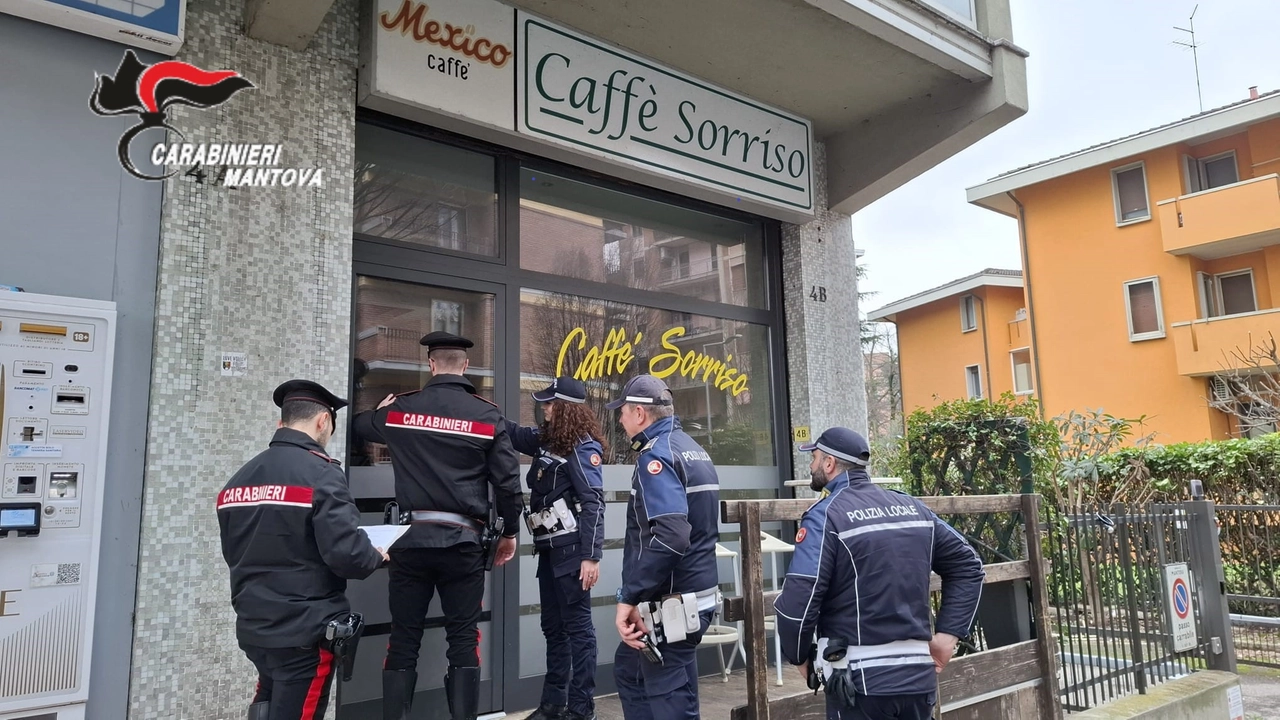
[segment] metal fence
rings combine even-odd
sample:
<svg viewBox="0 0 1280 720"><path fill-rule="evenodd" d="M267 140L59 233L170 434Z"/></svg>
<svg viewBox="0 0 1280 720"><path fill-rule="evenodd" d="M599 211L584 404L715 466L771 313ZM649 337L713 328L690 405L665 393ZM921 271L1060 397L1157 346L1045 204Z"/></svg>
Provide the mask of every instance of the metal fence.
<svg viewBox="0 0 1280 720"><path fill-rule="evenodd" d="M1068 513L1048 508L1046 515L1045 553L1051 564L1049 591L1061 661L1060 691L1067 712L1084 710L1132 693L1145 693L1150 686L1208 667L1213 657L1212 622L1206 627L1201 562L1216 562L1196 547L1192 526L1197 508L1205 508L1206 503L1093 506ZM1189 650L1174 653L1165 583L1165 566L1183 562L1189 563L1195 591L1189 594L1199 643Z"/></svg>
<svg viewBox="0 0 1280 720"><path fill-rule="evenodd" d="M1217 507L1218 531L1233 635L1238 662L1280 668L1280 582L1280 554L1275 553L1276 542L1280 542L1280 505L1225 505Z"/></svg>

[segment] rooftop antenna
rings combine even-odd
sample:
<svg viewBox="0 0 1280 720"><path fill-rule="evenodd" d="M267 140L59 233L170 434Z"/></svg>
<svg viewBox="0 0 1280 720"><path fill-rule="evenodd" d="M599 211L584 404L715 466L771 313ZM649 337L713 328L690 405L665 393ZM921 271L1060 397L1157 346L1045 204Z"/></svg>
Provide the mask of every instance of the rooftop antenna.
<svg viewBox="0 0 1280 720"><path fill-rule="evenodd" d="M1198 8L1198 3L1193 10L1189 19L1189 30L1175 26L1174 29L1183 32L1188 33L1190 37L1190 42L1174 41L1175 44L1190 48L1193 54L1193 58L1195 65L1195 71L1200 112L1204 113L1203 100L1198 65L1198 49L1199 45L1196 43L1194 25L1194 16Z"/></svg>

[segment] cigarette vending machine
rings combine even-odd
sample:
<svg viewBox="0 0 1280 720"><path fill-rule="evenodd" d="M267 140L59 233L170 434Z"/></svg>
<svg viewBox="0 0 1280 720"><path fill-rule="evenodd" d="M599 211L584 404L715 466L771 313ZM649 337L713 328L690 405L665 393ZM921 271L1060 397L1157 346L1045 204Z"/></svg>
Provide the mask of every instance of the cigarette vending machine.
<svg viewBox="0 0 1280 720"><path fill-rule="evenodd" d="M0 720L84 720L88 695L101 526L116 312L115 303L0 291Z"/></svg>

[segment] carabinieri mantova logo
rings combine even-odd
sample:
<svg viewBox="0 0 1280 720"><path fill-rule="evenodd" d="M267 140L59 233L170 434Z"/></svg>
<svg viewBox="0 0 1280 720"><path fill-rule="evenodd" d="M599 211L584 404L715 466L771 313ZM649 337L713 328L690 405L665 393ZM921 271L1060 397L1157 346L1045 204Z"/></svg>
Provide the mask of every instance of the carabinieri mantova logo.
<svg viewBox="0 0 1280 720"><path fill-rule="evenodd" d="M278 144L252 143L158 143L152 146L149 156L153 164L173 169L158 175L147 175L135 166L129 154L131 144L143 131L155 128L167 129L185 142L186 136L169 122L168 109L179 104L207 110L226 103L239 91L257 87L238 72L230 70L207 71L185 62L163 61L148 66L141 63L133 51L128 50L114 76L99 75L89 102L90 109L101 117L136 114L140 121L121 136L117 150L120 163L127 172L142 180L162 180L177 174L184 166L190 168L185 174L202 183L208 175L202 168L218 168L213 184L231 187L259 186L318 187L323 186L323 170L318 168L280 168L283 148Z"/></svg>

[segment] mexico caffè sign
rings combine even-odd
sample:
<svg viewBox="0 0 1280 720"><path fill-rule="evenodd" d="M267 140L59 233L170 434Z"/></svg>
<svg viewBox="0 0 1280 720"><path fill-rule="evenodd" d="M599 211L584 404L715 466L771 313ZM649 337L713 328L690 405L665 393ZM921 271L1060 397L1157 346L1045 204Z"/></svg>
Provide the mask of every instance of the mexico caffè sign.
<svg viewBox="0 0 1280 720"><path fill-rule="evenodd" d="M479 137L500 142L505 135L520 147L543 146L611 165L708 191L725 204L749 203L754 207L783 209L787 215L813 215L812 128L808 121L711 84L565 26L490 0L374 0L362 48L360 103L377 109L432 121L437 115L449 129L465 131L472 125Z"/></svg>

